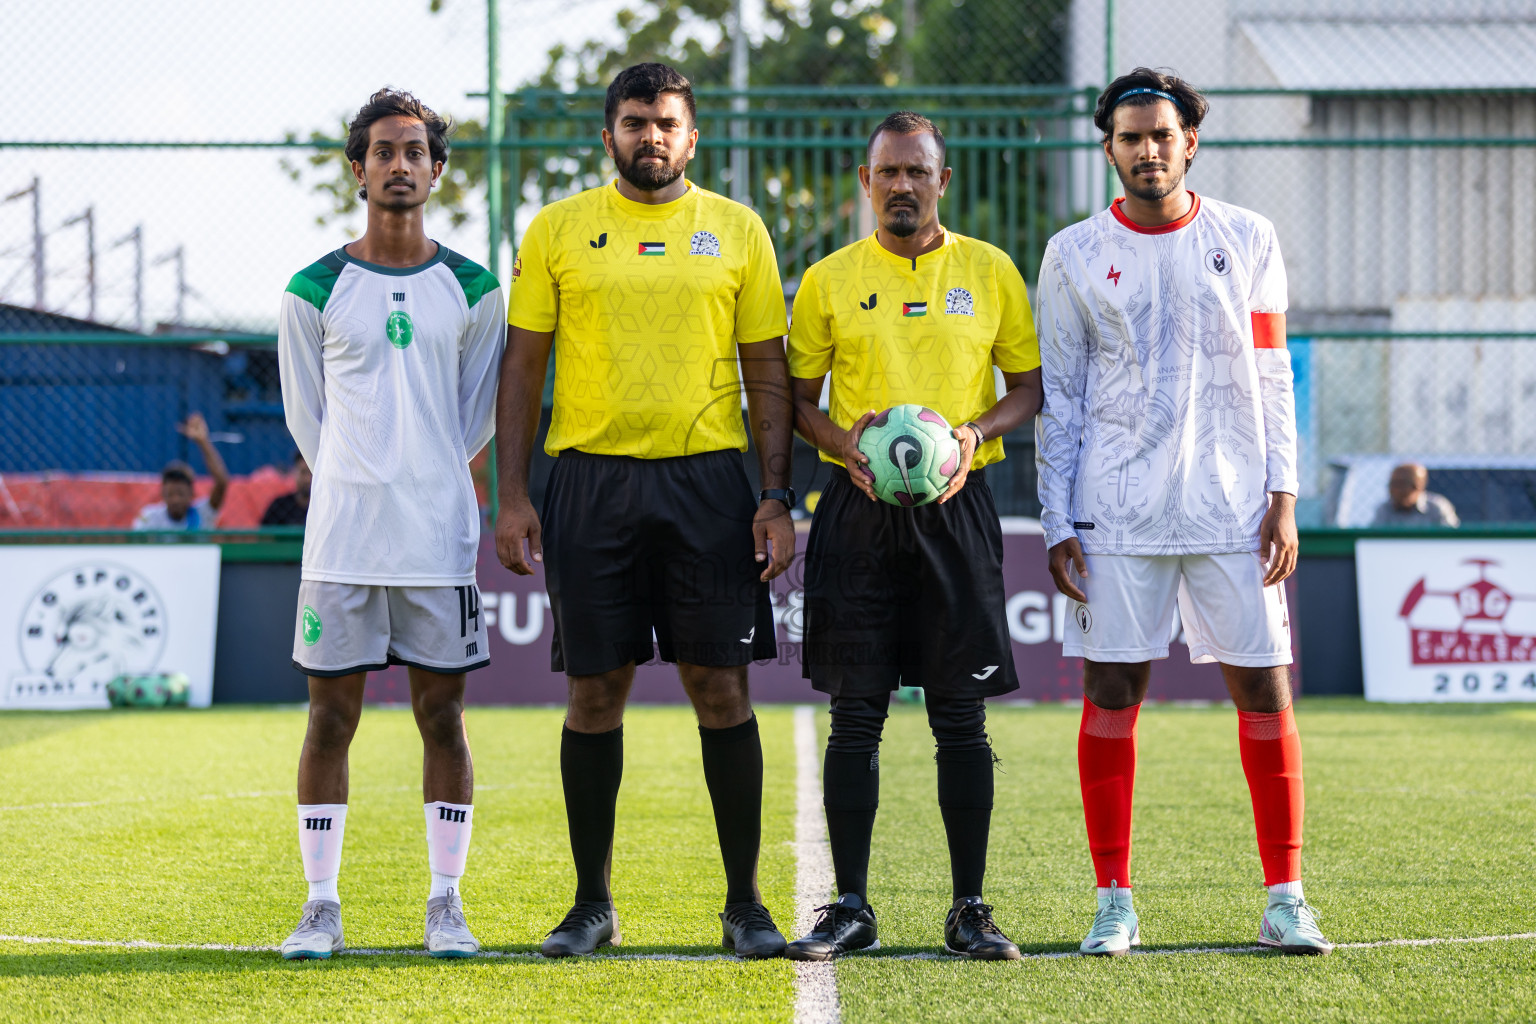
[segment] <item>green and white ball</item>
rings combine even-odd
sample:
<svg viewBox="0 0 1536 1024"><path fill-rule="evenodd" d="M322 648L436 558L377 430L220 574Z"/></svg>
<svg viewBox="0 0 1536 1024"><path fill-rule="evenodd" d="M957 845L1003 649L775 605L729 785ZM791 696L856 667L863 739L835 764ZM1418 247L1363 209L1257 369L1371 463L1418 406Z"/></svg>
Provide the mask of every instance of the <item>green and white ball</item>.
<svg viewBox="0 0 1536 1024"><path fill-rule="evenodd" d="M165 675L168 706L187 706L189 698L190 681L186 673L175 672Z"/></svg>
<svg viewBox="0 0 1536 1024"><path fill-rule="evenodd" d="M127 675L119 675L107 683L107 696L111 707L123 707L129 704L129 693L130 687L135 677Z"/></svg>
<svg viewBox="0 0 1536 1024"><path fill-rule="evenodd" d="M107 696L112 707L128 707L145 708L187 705L189 697L190 681L184 673L150 673L119 676L107 684Z"/></svg>
<svg viewBox="0 0 1536 1024"><path fill-rule="evenodd" d="M169 694L165 676L160 674L147 674L129 677L127 692L128 707L161 707L166 704Z"/></svg>
<svg viewBox="0 0 1536 1024"><path fill-rule="evenodd" d="M868 424L860 437L859 448L869 460L868 468L874 475L873 488L877 497L891 504L909 508L929 503L942 495L959 468L961 448L946 420L933 410L914 404L902 404L883 411Z"/></svg>

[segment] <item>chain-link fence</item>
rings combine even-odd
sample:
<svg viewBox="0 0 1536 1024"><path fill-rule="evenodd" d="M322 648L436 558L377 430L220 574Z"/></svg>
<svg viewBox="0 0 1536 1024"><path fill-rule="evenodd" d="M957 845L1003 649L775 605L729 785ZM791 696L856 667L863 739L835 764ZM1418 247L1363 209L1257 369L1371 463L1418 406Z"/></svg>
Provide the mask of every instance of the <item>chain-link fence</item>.
<svg viewBox="0 0 1536 1024"><path fill-rule="evenodd" d="M360 231L363 222L337 144L343 119L379 84L408 87L461 122L448 174L428 216L432 236L495 268L507 267L521 231L541 204L610 179L615 170L601 148L602 87L615 70L640 58L673 60L698 84L700 148L689 177L756 208L773 235L789 297L809 265L874 227L856 176L869 129L890 109L916 108L944 127L955 177L940 212L947 226L1005 248L1032 283L1047 239L1117 194L1089 115L1107 74L1141 64L1170 67L1208 91L1212 106L1189 183L1197 191L1256 210L1276 222L1290 277L1290 343L1297 379L1305 523L1362 527L1386 498L1386 476L1398 461L1419 461L1468 523L1536 521L1536 0L769 0L765 3L501 2L499 82L506 86L496 161L487 142L488 4L453 0L347 5L270 4L238 14L185 0L150 0L132 13L66 0L48 15L12 4L0 16L5 37L33 42L11 54L17 108L0 145L0 529L121 528L157 492L160 466L173 457L203 465L173 426L200 410L250 507L287 485L293 449L283 426L272 345L278 297L289 275ZM1005 514L1035 513L1031 438L1020 433L991 479ZM224 526L254 526L261 517L232 498Z"/></svg>

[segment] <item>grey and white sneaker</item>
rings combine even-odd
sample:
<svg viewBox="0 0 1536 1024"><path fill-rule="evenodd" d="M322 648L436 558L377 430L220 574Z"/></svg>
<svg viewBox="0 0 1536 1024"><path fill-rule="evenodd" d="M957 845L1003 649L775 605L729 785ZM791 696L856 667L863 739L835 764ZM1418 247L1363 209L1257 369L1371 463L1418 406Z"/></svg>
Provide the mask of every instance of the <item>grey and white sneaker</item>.
<svg viewBox="0 0 1536 1024"><path fill-rule="evenodd" d="M464 917L461 898L457 891L449 889L446 896L430 898L427 903L425 923L425 946L430 955L437 958L458 958L472 956L480 950L480 944L470 932Z"/></svg>
<svg viewBox="0 0 1536 1024"><path fill-rule="evenodd" d="M1117 881L1112 881L1107 896L1099 898L1099 905L1090 931L1081 944L1080 951L1083 955L1119 956L1129 953L1132 947L1140 945L1139 921L1133 907L1131 890L1117 885Z"/></svg>
<svg viewBox="0 0 1536 1024"><path fill-rule="evenodd" d="M282 945L281 952L284 959L328 959L335 953L344 949L343 932L339 903L331 900L312 900L304 903L301 919L297 927Z"/></svg>
<svg viewBox="0 0 1536 1024"><path fill-rule="evenodd" d="M1332 952L1333 946L1320 931L1317 911L1302 898L1271 895L1265 912L1261 920L1258 942L1262 945L1277 948L1284 954L1325 955Z"/></svg>

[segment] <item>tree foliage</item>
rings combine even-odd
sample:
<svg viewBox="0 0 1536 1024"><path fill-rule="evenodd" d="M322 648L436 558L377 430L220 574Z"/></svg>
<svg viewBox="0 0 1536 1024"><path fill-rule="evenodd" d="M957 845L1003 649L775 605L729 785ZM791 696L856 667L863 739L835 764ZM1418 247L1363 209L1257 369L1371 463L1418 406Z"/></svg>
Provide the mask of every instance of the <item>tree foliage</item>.
<svg viewBox="0 0 1536 1024"><path fill-rule="evenodd" d="M750 81L752 85L892 86L896 85L1045 84L1063 81L1068 0L761 0L762 18L750 41ZM734 0L635 0L615 13L614 31L573 46L556 45L546 54L542 70L527 85L565 89L603 88L622 68L647 59L677 65L698 86L728 86L730 79ZM328 200L322 223L354 213L359 207L351 172L339 151L321 150L301 163L285 162L285 170ZM468 218L465 203L470 194L484 187L484 152L460 149L453 154L436 198L458 224ZM454 138L475 142L486 137L483 123L462 121ZM448 0L428 0L431 11L440 11ZM325 140L327 133L313 132L311 140Z"/></svg>

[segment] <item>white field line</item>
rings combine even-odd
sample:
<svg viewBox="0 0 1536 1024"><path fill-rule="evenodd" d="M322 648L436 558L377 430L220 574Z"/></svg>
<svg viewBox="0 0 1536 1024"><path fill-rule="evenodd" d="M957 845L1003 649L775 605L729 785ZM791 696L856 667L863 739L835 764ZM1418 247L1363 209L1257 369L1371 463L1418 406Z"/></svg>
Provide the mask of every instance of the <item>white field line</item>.
<svg viewBox="0 0 1536 1024"><path fill-rule="evenodd" d="M97 940L36 936L0 935L0 941L37 945L57 945L127 949L267 953L278 952L279 947L258 945L165 943L142 940ZM1367 949L1489 943L1507 941L1536 940L1536 932L1463 937L1436 937L1336 944L1335 949ZM583 958L582 963L615 960L708 962L715 961L749 963L729 954L612 953ZM1210 947L1188 946L1135 950L1129 955L1138 957L1273 952L1267 946ZM922 961L961 960L947 954L932 952L886 955L870 952L851 955L878 960ZM427 956L424 949L348 948L342 956ZM477 957L540 960L548 959L536 952L483 951ZM1074 951L1023 954L1022 961L1072 958L1081 955ZM831 968L831 964L800 964L795 967ZM799 983L797 979L797 1021L800 1013ZM808 1016L806 1020L825 1020L829 1018ZM832 979L828 970L819 976Z"/></svg>
<svg viewBox="0 0 1536 1024"><path fill-rule="evenodd" d="M806 935L815 923L815 908L828 900L835 882L822 813L821 789L818 767L820 759L815 726L815 708L802 705L794 709L794 743L796 754L796 826L795 830L796 874L794 936ZM794 1022L798 1024L837 1024L841 1018L834 963L796 962Z"/></svg>

